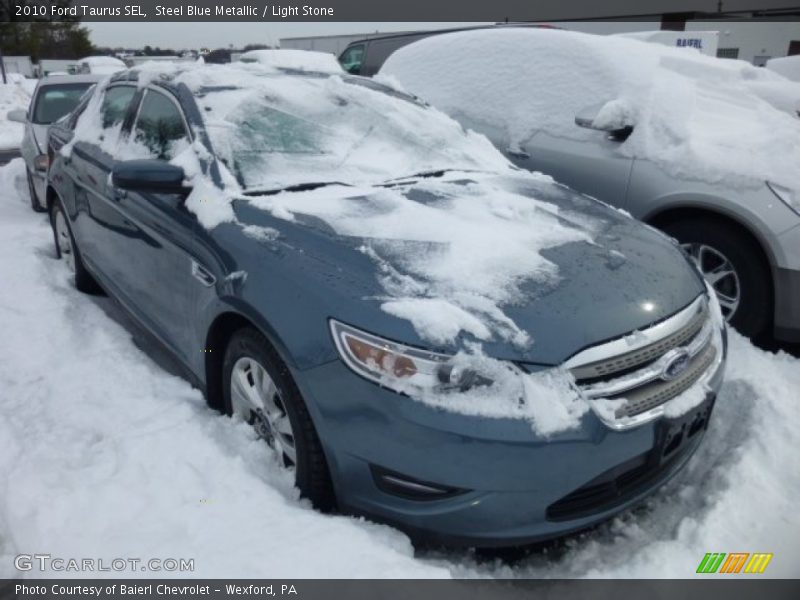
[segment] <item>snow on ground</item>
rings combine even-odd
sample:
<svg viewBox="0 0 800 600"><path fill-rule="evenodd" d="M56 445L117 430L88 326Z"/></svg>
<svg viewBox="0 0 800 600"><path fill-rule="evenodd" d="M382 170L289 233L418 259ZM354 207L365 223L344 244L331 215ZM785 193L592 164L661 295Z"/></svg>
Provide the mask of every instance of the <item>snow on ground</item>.
<svg viewBox="0 0 800 600"><path fill-rule="evenodd" d="M19 123L8 121L6 117L9 111L19 109L27 110L33 88L29 82L33 81L35 87L35 80L26 80L14 74L9 74L9 83L3 84L0 78L0 150L11 149L19 149L24 132L24 126Z"/></svg>
<svg viewBox="0 0 800 600"><path fill-rule="evenodd" d="M288 476L249 429L206 408L199 392L164 369L154 348L135 344L136 328L120 326L120 312L110 300L82 295L72 287L63 264L53 258L52 237L45 218L28 209L21 160L0 169L0 390L0 577L16 576L11 558L18 553L44 552L63 557L195 558L195 577L691 577L705 552L759 551L775 553L764 576L799 577L800 517L795 504L800 494L800 470L795 466L800 437L800 412L797 407L800 373L799 359L759 351L735 334L732 338L728 380L720 394L707 438L687 469L640 508L544 553L536 552L513 564L481 559L468 552L414 552L406 537L390 528L347 517L319 515L298 499Z"/></svg>

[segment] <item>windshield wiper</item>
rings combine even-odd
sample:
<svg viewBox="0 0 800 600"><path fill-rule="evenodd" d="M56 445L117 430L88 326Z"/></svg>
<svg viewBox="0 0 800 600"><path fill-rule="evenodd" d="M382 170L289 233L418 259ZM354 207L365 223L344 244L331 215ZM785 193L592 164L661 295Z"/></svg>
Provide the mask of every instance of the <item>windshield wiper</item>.
<svg viewBox="0 0 800 600"><path fill-rule="evenodd" d="M446 168L444 169L440 169L420 172L405 176L393 178L385 181L382 185L387 186L397 185L412 179L436 178L443 177L446 173L455 172L463 172L467 173L474 172L479 172L472 169L466 169Z"/></svg>
<svg viewBox="0 0 800 600"><path fill-rule="evenodd" d="M339 185L348 187L352 187L352 185L347 183L336 181L330 181L328 182L312 182L296 184L280 188L276 188L263 190L245 190L242 195L249 196L256 196L275 195L284 192L299 192L308 191L324 187Z"/></svg>

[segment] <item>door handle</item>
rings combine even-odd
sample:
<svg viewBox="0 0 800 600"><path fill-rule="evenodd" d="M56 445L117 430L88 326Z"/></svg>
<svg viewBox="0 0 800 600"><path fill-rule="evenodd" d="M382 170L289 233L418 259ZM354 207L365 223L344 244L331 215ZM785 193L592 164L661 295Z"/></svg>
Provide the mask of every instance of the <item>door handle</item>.
<svg viewBox="0 0 800 600"><path fill-rule="evenodd" d="M204 267L192 259L191 264L191 272L192 276L199 280L204 286L209 287L213 286L216 282L216 278Z"/></svg>

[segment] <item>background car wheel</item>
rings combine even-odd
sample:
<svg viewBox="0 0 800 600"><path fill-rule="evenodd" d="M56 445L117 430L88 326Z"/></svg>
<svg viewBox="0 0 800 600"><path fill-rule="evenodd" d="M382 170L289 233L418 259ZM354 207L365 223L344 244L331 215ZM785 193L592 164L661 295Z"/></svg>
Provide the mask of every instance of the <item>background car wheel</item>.
<svg viewBox="0 0 800 600"><path fill-rule="evenodd" d="M92 294L98 293L100 289L93 277L85 268L72 234L71 229L60 199L56 199L52 206L51 213L51 224L53 231L57 258L64 260L68 267L73 272L75 286L79 291Z"/></svg>
<svg viewBox="0 0 800 600"><path fill-rule="evenodd" d="M706 279L716 291L726 320L741 333L749 337L754 337L766 331L772 320L773 305L772 301L773 295L768 266L763 259L761 249L750 239L744 236L734 227L712 219L696 219L689 221L677 221L661 227L664 231L678 240L683 248L696 263Z"/></svg>
<svg viewBox="0 0 800 600"><path fill-rule="evenodd" d="M319 439L304 402L288 370L264 336L252 328L242 328L234 334L227 347L223 364L223 385L225 405L228 414L237 414L253 426L278 454L283 467L294 468L296 484L302 496L308 498L317 509L327 511L335 508L335 498L327 464Z"/></svg>
<svg viewBox="0 0 800 600"><path fill-rule="evenodd" d="M41 204L38 198L33 181L33 177L30 171L26 169L27 181L29 189L30 199L32 209L36 212L45 212L46 208Z"/></svg>

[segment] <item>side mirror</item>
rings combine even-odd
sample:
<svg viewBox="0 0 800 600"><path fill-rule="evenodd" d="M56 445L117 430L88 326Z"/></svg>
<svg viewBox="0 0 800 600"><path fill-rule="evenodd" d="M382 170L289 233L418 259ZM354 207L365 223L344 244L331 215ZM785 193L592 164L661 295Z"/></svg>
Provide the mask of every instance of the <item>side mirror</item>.
<svg viewBox="0 0 800 600"><path fill-rule="evenodd" d="M143 191L178 194L187 192L186 188L183 184L185 177L184 170L180 167L161 160L148 159L146 160L132 160L115 163L112 173L112 181L114 186L121 189L135 191Z"/></svg>
<svg viewBox="0 0 800 600"><path fill-rule="evenodd" d="M581 127L609 133L614 139L621 140L627 139L633 131L633 126L626 105L616 100L588 107L580 111L575 117L575 124Z"/></svg>
<svg viewBox="0 0 800 600"><path fill-rule="evenodd" d="M14 122L22 123L26 123L27 119L27 114L25 110L19 109L15 109L7 113L7 120Z"/></svg>

